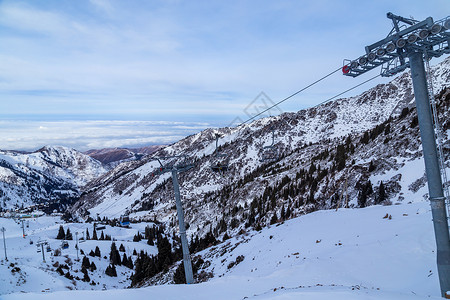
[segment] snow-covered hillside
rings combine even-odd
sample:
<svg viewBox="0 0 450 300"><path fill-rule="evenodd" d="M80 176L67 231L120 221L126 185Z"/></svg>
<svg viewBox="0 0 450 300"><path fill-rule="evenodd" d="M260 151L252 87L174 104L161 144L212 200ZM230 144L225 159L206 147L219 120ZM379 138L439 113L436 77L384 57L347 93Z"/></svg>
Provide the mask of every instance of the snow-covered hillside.
<svg viewBox="0 0 450 300"><path fill-rule="evenodd" d="M9 261L2 260L0 266L1 300L30 299L36 300L67 299L107 299L111 300L128 298L145 299L279 299L441 299L436 269L434 236L428 202L417 199L416 203L387 206L378 205L361 209L347 209L319 211L266 228L234 237L216 246L198 253L204 260L200 270L213 273L214 278L207 282L191 285L166 285L135 289L115 290L111 279L104 275L105 264L100 263L101 259L91 259L97 264L97 270L89 273L90 277L98 282L98 286L90 286L80 281L75 285L55 272L52 265L57 261L72 260L71 273L75 275L81 262L75 262L76 252L71 241L69 249L63 249L63 256L57 257L47 255L47 262L43 264L41 253L36 253L36 246L29 244L28 240L48 239L53 248L60 243L52 239L57 233L57 225L49 225L54 221L44 217L30 222L29 236L24 240L21 236L21 228L9 220L0 219L0 226L7 227L6 238ZM118 239L117 244L128 241L132 232L142 225L132 224L132 229L107 228ZM142 242L127 242L127 248L151 247ZM84 251L93 249L95 241L89 241L80 245ZM75 291L71 289L98 289L104 285L107 291ZM105 254L111 242L104 241L101 250ZM79 224L66 224L65 227L83 226ZM11 263L21 270L14 272ZM126 281L126 274L120 279Z"/></svg>
<svg viewBox="0 0 450 300"><path fill-rule="evenodd" d="M132 273L132 269L122 266L116 266L118 277L110 277L105 274L105 269L110 265L109 256L113 240L85 240L87 229L92 237L94 232L92 223L81 224L65 223L58 217L43 216L38 218L24 220L26 237L23 239L21 223L13 220L0 218L0 227L6 227L7 262L2 248L2 255L0 281L0 294L5 294L19 292L49 292L78 289L87 290L118 289L127 288L131 282L129 278ZM122 244L125 251L119 254L131 256L135 249L138 253L142 250L153 255L157 253L156 246L148 246L145 242L139 243L133 243L133 237L138 231L142 232L148 224L135 224L132 229L108 226L105 230L98 230L98 237L109 235L114 240L118 249ZM82 259L86 255L97 268L89 273L90 279L86 282L82 281L83 275L81 271ZM65 233L68 229L72 234L72 240L68 240L68 249L62 249L62 240L56 239L60 225L63 226ZM98 258L87 255L98 246L101 254ZM68 271L74 278L60 275L57 270L60 265L65 276ZM78 261L76 246L77 234L80 241L79 246ZM38 242L48 242L43 247L43 254Z"/></svg>
<svg viewBox="0 0 450 300"><path fill-rule="evenodd" d="M387 84L379 85L356 97L341 99L313 108L263 119L235 128L208 129L186 138L157 152L157 156L184 154L195 161L195 167L187 172L179 174L189 234L202 236L211 230L219 239L227 232L231 235L251 227L268 225L272 219L286 219L316 210L336 207L340 198L351 207L362 207L376 203L397 203L426 197L424 170L417 118L409 73L405 72ZM176 230L176 218L170 174L158 174L159 164L150 157L138 162L124 164L88 184L82 197L70 210L76 215L86 217L98 214L111 218L117 218L128 210L135 219L156 219L167 224ZM449 114L450 98L450 58L433 68L434 89L437 95L440 120L445 130L450 130ZM213 172L210 167L215 158L215 133L221 134L218 152L229 159L229 167L227 172ZM263 147L272 144L272 129L275 134L275 148L279 155L275 162L260 162ZM447 131L445 135L444 154L450 148ZM450 158L446 153L445 159L447 166Z"/></svg>
<svg viewBox="0 0 450 300"><path fill-rule="evenodd" d="M75 150L64 147L45 147L31 153L25 153L13 151L0 151L0 206L4 209L14 208L33 205L38 203L51 202L63 202L75 199L79 196L81 187L88 182L106 172L107 170L100 162Z"/></svg>

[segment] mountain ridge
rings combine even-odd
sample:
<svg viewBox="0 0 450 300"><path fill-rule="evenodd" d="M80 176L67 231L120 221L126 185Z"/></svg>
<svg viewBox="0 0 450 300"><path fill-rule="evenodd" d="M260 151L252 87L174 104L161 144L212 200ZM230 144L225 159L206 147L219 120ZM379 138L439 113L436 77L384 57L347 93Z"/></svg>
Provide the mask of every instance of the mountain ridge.
<svg viewBox="0 0 450 300"><path fill-rule="evenodd" d="M347 185L348 202L351 207L359 207L379 202L380 184L386 189L387 198L381 201L393 203L407 199L408 195L419 193L425 194L423 173L410 175L404 173L411 165L423 167L413 94L409 73L405 72L386 84L380 84L357 96L335 100L316 107L259 120L233 128L208 129L187 137L160 150L138 163L127 163L90 183L78 202L72 207L71 212L84 217L94 213L114 219L128 211L136 219L156 219L167 224L176 231L176 220L169 174L157 174L159 165L153 157L183 154L195 161L195 167L188 173L179 174L187 221L191 228L187 231L192 235L203 235L212 230L218 238L228 231L220 228L221 222L236 233L247 226L268 225L275 214L277 219L289 208L291 216L335 206ZM438 91L438 105L444 128L448 127L448 98L442 98L450 84L450 58L433 68L435 90ZM264 147L271 144L271 127L275 132L275 146L280 156L276 162L263 164L259 161ZM229 171L222 174L211 171L215 150L229 159ZM215 134L221 135L218 150L215 149Z"/></svg>

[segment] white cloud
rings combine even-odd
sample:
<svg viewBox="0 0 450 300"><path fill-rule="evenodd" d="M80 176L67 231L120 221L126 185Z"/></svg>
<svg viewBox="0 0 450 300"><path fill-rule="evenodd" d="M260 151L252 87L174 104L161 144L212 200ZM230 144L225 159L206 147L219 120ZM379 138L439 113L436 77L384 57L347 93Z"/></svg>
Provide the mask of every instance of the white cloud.
<svg viewBox="0 0 450 300"><path fill-rule="evenodd" d="M153 144L167 144L175 142L188 135L199 131L206 128L210 125L206 123L171 122L163 121L109 121L101 120L99 121L7 121L0 122L0 130L5 133L0 138L0 149L9 150L26 150L30 151L35 150L45 145L62 145L72 147L82 151L95 148L95 149L109 147L135 147Z"/></svg>
<svg viewBox="0 0 450 300"><path fill-rule="evenodd" d="M111 2L107 0L90 0L90 4L91 3L98 8L109 15L112 16L115 11L115 10Z"/></svg>
<svg viewBox="0 0 450 300"><path fill-rule="evenodd" d="M45 5L35 1L5 0L0 2L0 44L8 47L0 47L0 111L4 114L57 115L64 119L69 115L111 119L111 115L123 115L135 120L147 116L184 121L197 115L199 121L208 122L216 116L221 118L224 127L235 117L243 116L243 109L263 90L275 103L340 66L344 58L354 58L364 52L364 46L385 36L391 28L390 21L384 17L386 12L413 14L419 19L432 15L437 18L450 9L449 0L432 0L412 5L406 0L393 1L381 0L361 5L360 1L350 0L344 3L328 0L301 3L297 1L233 1L229 2L80 0L70 1L47 0ZM282 111L298 110L322 101L366 79L362 77L355 79L336 74L321 85L308 90L282 105ZM88 132L85 126L69 128L77 142L84 136L99 139L109 134L91 124L92 132ZM47 136L39 135L46 144L68 136L47 125L36 125L49 128L38 132L48 132ZM12 140L23 138L29 146L34 137L14 128ZM140 131L135 143L144 136ZM179 135L166 132L171 137Z"/></svg>

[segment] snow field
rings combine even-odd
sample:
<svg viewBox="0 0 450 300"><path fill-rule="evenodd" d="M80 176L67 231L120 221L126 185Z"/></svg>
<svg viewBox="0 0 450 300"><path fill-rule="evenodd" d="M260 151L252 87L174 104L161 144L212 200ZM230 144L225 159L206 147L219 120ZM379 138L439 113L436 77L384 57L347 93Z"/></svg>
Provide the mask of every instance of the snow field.
<svg viewBox="0 0 450 300"><path fill-rule="evenodd" d="M441 299L436 268L435 242L429 206L428 202L417 202L410 204L387 206L374 206L361 209L345 209L314 212L256 232L230 239L219 245L196 254L201 254L204 260L212 263L205 270L213 272L215 277L208 282L192 285L166 285L135 289L99 291L60 291L52 293L17 293L0 296L1 300L32 299L81 299L103 299L114 300L134 297L140 299L326 299ZM45 277L32 278L28 280L48 282ZM243 256L243 261L236 262L238 256ZM112 230L122 231L121 227ZM31 263L37 263L35 258ZM235 264L229 267L231 261Z"/></svg>
<svg viewBox="0 0 450 300"><path fill-rule="evenodd" d="M6 227L5 233L8 261L4 259L3 241L1 241L0 282L0 295L16 292L52 292L61 290L86 289L112 289L129 287L132 270L122 266L116 266L118 278L107 277L104 272L109 263L109 255L112 241L100 241L94 240L80 241L78 256L80 260L76 261L77 257L76 244L76 231L80 240L88 227L91 238L93 234L93 225L88 223L84 224L63 223L59 217L43 217L24 220L26 235L23 239L21 224L17 224L11 219L0 218L0 227ZM115 239L117 249L123 243L127 257L132 256L134 248L138 253L142 250L150 254L157 254L157 247L147 245L145 240L138 242L133 242L133 237L138 231L142 233L147 225L152 226L151 222L135 224L134 228L107 227L103 232ZM57 264L67 264L70 274L75 277L84 278L80 271L82 258L81 249L98 270L88 272L91 280L97 284L91 286L89 282L67 279L56 272ZM69 227L74 239L68 241L69 245L68 249L61 249L62 241L55 239L61 224L66 232ZM43 260L42 252L37 252L37 241L47 241L51 248L51 252L47 252L44 245L45 264ZM88 255L90 251L94 251L96 246L100 248L101 257L92 257ZM61 256L54 256L54 251L57 247L61 250ZM97 231L99 239L102 231ZM124 252L120 252L121 258Z"/></svg>

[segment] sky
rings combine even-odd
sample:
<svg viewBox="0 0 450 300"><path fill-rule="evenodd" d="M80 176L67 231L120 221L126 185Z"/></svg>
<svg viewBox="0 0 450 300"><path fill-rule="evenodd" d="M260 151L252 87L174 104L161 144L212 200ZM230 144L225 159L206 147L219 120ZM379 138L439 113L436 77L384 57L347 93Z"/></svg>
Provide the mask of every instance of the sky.
<svg viewBox="0 0 450 300"><path fill-rule="evenodd" d="M46 145L64 145L80 150L109 147L135 147L153 144L167 144L209 127L225 127L247 119L262 106L279 101L321 77L341 67L344 58L355 59L364 53L364 47L385 37L393 27L386 12L422 20L431 15L436 20L446 17L450 9L450 0L344 1L327 0L305 1L273 1L265 0L233 1L58 0L0 0L0 149L34 150ZM378 68L357 78L343 76L338 72L313 87L283 103L272 114L309 108L379 73ZM351 96L390 79L380 78L344 96Z"/></svg>

